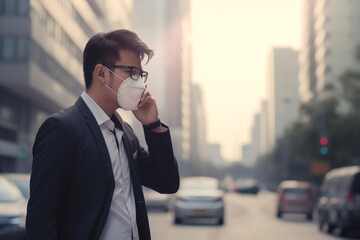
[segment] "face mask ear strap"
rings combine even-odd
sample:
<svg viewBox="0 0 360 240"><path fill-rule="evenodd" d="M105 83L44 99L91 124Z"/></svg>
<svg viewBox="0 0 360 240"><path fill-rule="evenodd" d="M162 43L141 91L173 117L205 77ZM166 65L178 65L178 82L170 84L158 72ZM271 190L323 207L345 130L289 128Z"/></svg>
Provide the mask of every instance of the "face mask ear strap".
<svg viewBox="0 0 360 240"><path fill-rule="evenodd" d="M112 92L117 96L119 95L110 87L104 82L102 83Z"/></svg>
<svg viewBox="0 0 360 240"><path fill-rule="evenodd" d="M106 67L109 71L110 72L119 78L123 81L127 80L125 79L124 79L118 75L113 71L109 69L109 68L105 66L105 69Z"/></svg>

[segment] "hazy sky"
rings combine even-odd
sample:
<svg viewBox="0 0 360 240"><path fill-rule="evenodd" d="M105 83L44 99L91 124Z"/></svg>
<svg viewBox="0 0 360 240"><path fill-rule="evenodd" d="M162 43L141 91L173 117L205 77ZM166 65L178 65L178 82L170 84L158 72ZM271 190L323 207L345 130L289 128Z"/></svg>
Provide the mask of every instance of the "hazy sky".
<svg viewBox="0 0 360 240"><path fill-rule="evenodd" d="M267 97L267 77L266 72L269 52L272 47L291 47L298 50L301 40L301 17L302 9L301 0L193 0L192 8L193 14L193 27L192 31L193 51L193 64L194 82L199 83L203 91L207 119L208 141L212 143L220 143L223 157L228 160L234 159L239 156L242 144L250 142L250 135L254 114L260 110L261 100Z"/></svg>

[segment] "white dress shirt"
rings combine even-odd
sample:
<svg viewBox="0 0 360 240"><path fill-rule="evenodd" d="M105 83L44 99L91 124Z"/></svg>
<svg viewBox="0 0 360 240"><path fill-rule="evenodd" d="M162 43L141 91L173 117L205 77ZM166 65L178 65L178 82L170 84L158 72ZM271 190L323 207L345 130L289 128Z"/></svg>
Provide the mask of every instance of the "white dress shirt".
<svg viewBox="0 0 360 240"><path fill-rule="evenodd" d="M87 93L83 92L81 96L84 101L94 116L100 128L107 146L111 160L115 183L115 187L108 217L101 236L99 240L131 240L129 239L137 240L139 239L136 221L136 211L134 195L130 175L129 163L122 139L123 132L119 129L115 128L115 125L107 115ZM119 146L119 149L118 149L113 131L114 129Z"/></svg>

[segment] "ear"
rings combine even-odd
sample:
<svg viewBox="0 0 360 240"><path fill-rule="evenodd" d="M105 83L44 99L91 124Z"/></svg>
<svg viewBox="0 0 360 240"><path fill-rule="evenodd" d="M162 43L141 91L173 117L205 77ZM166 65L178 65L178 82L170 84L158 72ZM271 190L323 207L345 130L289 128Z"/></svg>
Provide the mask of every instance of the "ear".
<svg viewBox="0 0 360 240"><path fill-rule="evenodd" d="M94 77L96 79L98 79L104 83L105 83L105 66L101 64L97 64L94 69L94 73L93 71Z"/></svg>

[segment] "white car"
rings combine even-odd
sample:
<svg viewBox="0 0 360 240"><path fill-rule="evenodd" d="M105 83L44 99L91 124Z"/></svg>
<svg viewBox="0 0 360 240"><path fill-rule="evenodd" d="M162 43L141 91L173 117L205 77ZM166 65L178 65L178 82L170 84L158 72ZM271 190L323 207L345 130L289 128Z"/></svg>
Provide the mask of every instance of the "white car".
<svg viewBox="0 0 360 240"><path fill-rule="evenodd" d="M28 200L30 196L30 174L28 173L2 173L4 174L0 174L5 177L14 184L16 185L16 186L20 191L24 197L24 198Z"/></svg>
<svg viewBox="0 0 360 240"><path fill-rule="evenodd" d="M220 186L218 179L207 177L188 177L182 179L180 188L175 198L174 209L174 223L177 224L189 219L210 219L208 218L216 219L219 225L224 225L224 192L219 188Z"/></svg>
<svg viewBox="0 0 360 240"><path fill-rule="evenodd" d="M26 233L25 227L25 223L26 207L27 201L22 195L18 188L14 184L4 177L0 175L0 239L25 239Z"/></svg>

